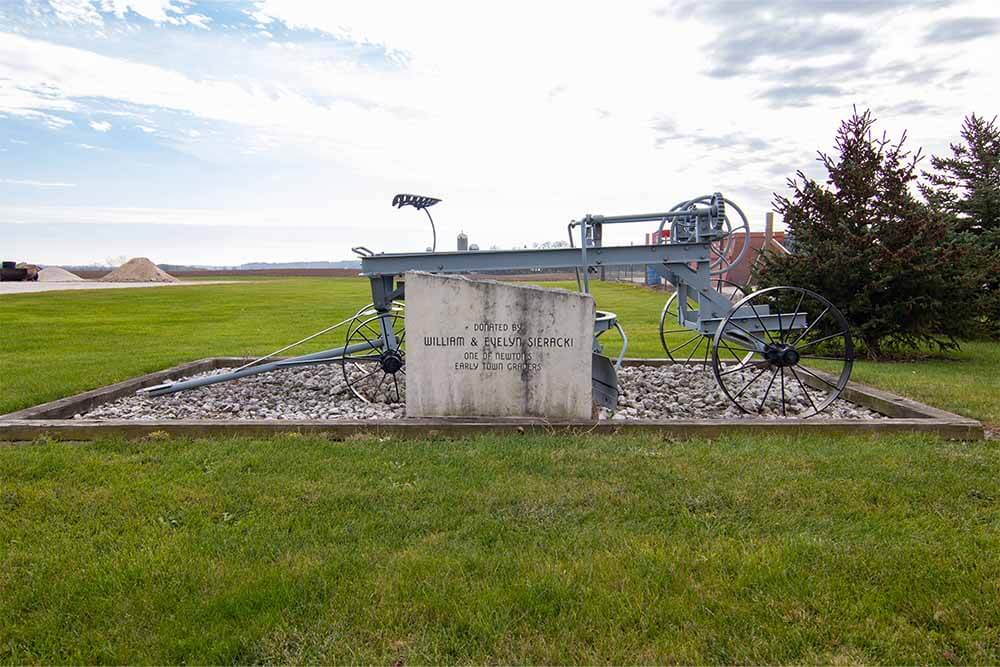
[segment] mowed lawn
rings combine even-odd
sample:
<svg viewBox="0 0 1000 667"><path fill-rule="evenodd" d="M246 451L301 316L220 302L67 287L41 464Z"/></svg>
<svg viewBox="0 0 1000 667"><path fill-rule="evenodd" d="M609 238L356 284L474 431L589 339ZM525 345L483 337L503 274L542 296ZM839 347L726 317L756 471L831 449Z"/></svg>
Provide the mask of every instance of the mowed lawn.
<svg viewBox="0 0 1000 667"><path fill-rule="evenodd" d="M1000 441L950 442L931 437L747 438L674 442L652 437L574 438L554 435L407 442L375 437L337 441L308 437L196 440L161 438L69 444L44 441L0 447L0 663L492 662L517 663L999 663L1000 642ZM264 353L348 316L368 301L365 281L345 279L281 279L234 285L40 294L0 298L0 413L201 357ZM998 346L969 342L952 357L906 364L859 364L855 377L993 423L1000 422ZM617 312L630 333L631 356L661 356L655 330L663 296L636 286L596 285L598 305ZM306 348L340 345L341 335Z"/></svg>

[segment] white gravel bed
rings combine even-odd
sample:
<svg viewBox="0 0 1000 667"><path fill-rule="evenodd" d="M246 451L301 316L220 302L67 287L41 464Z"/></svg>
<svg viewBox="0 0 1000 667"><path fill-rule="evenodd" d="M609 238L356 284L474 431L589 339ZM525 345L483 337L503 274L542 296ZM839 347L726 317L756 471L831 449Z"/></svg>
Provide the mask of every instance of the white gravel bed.
<svg viewBox="0 0 1000 667"><path fill-rule="evenodd" d="M404 404L366 403L356 398L346 388L341 367L337 365L322 365L281 370L160 397L137 394L125 397L74 417L78 419L117 420L227 419L248 420L273 419L299 420L392 419L406 417ZM748 415L739 411L720 390L710 367L699 365L625 367L619 371L621 393L618 410L612 412L601 410L601 419L628 420L736 418L759 417L781 419L780 402L773 387L762 415ZM883 415L839 399L817 418L881 419ZM792 405L786 406L787 418L812 411L798 387L785 386ZM746 391L758 405L763 396L765 383L760 381ZM818 403L820 394L816 392L813 400ZM221 369L203 375L225 372Z"/></svg>
<svg viewBox="0 0 1000 667"><path fill-rule="evenodd" d="M773 373L769 370L752 382L759 369L735 372L726 378L727 386L735 396L745 384L750 384L739 398L744 405L755 408L763 402L763 410L759 413L750 414L743 412L732 403L719 386L710 365L694 364L675 364L661 367L646 366L624 367L618 373L620 392L618 409L608 417L612 419L702 419L723 418L730 419L749 418L782 419L813 415L813 404L819 405L826 393L808 387L812 405L786 369L784 416L782 412L781 392L777 381L767 390L768 381ZM884 415L839 398L822 412L809 418L864 419L883 419Z"/></svg>
<svg viewBox="0 0 1000 667"><path fill-rule="evenodd" d="M98 407L74 418L152 420L191 419L231 419L246 420L279 419L293 420L316 419L387 419L404 417L405 404L366 403L355 397L345 386L342 366L331 364L284 369L158 397L135 394ZM201 377L227 372L233 369L219 369L189 377Z"/></svg>

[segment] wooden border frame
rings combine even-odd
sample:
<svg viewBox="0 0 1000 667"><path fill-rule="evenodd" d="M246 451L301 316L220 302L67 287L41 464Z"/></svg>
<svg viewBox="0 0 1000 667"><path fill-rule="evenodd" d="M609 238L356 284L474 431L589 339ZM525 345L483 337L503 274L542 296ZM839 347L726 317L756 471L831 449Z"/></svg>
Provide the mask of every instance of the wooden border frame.
<svg viewBox="0 0 1000 667"><path fill-rule="evenodd" d="M480 433L592 433L606 435L633 433L654 433L669 438L717 437L727 433L764 434L843 434L933 433L950 439L979 440L985 437L983 425L979 421L958 415L855 382L849 383L843 398L888 416L883 420L811 419L772 420L760 419L550 421L534 418L431 418L396 420L88 420L72 419L74 415L164 381L216 369L239 366L250 360L242 357L212 357L184 364L0 416L0 441L26 441L41 437L74 441L111 437L139 438L161 432L184 437L267 436L285 433L325 434L334 438L345 438L358 434L411 438L454 437ZM627 366L671 364L669 359L625 359Z"/></svg>

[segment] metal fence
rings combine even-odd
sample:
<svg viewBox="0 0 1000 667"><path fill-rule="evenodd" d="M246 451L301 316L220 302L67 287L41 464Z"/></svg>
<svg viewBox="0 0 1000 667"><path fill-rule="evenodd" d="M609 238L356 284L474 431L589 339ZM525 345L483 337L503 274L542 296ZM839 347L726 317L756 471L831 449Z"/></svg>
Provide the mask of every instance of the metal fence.
<svg viewBox="0 0 1000 667"><path fill-rule="evenodd" d="M642 264L625 264L627 265L606 266L598 268L595 277L600 280L611 282L623 282L648 285L659 285L661 282L659 277L654 274L650 274L648 265Z"/></svg>

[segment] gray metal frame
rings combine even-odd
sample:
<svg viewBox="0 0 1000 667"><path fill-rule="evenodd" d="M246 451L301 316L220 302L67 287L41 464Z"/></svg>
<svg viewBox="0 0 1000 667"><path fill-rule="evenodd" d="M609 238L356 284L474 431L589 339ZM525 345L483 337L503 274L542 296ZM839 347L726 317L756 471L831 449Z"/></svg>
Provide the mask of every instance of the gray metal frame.
<svg viewBox="0 0 1000 667"><path fill-rule="evenodd" d="M777 329L781 317L786 328L806 328L804 315L774 314L761 310L731 313L733 307L730 298L712 288L711 244L724 238L727 233L724 198L718 194L691 200L670 211L618 216L588 215L569 224L570 239L579 228L580 247L524 250L376 254L364 247L354 249L362 261L362 274L370 279L372 299L369 315L390 313L394 302L405 299L405 282L398 279L410 270L437 273L470 273L509 270L572 269L582 276L581 291L589 293L589 272L604 266L627 264L654 265L657 274L676 287L678 294L678 318L680 324L706 335L714 335L721 322L728 316L748 332ZM218 383L292 366L341 362L349 355L373 349L392 351L397 346L391 327L382 326L382 337L373 343L334 348L285 360L266 363L253 362L229 373L158 385L143 390L151 395L157 396ZM603 225L657 223L661 230L667 223L685 230L684 242L672 242L682 235L674 234L668 244L632 246L602 246ZM623 345L618 364L625 355L627 339L613 312L601 312L595 322L595 353L601 350L597 337L614 327L622 337ZM687 307L688 295L694 293L699 308L693 311ZM760 347L752 335L740 343ZM327 332L350 321L346 320L319 333Z"/></svg>

